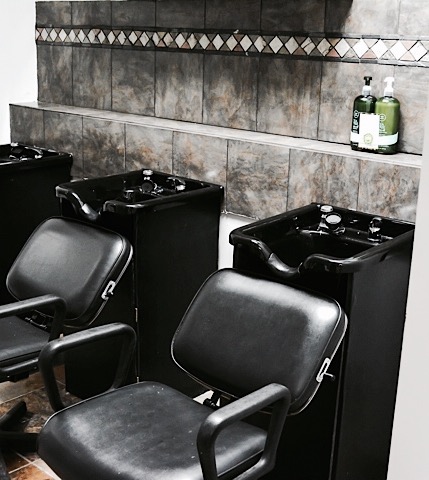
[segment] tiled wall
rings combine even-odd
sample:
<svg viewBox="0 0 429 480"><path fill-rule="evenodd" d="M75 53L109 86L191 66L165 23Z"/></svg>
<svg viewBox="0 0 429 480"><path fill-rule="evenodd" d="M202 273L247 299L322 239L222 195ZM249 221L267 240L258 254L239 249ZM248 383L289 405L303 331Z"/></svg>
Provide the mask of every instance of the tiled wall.
<svg viewBox="0 0 429 480"><path fill-rule="evenodd" d="M44 105L12 109L12 135L27 132L24 117L28 115L42 115L43 141L55 146L67 144L75 150L75 174L89 176L123 170L149 161L179 173L200 174L227 186L226 210L255 217L268 216L309 201L324 201L413 220L418 187L419 166L423 137L423 122L429 76L429 39L426 28L429 18L429 6L419 0L189 0L141 0L137 1L37 2L36 38L38 54L39 102L62 104L61 114ZM360 93L363 75L372 75L375 94L381 94L384 76L394 76L402 113L400 150L408 154L385 157L352 153L348 146L352 99ZM173 119L177 124L168 129L157 126L144 127L138 123L142 117ZM65 106L100 110L97 117L68 110ZM295 145L293 137L315 141L313 150L304 144ZM224 137L215 138L208 128L225 127ZM191 124L207 126L204 135L197 135ZM69 122L78 122L81 129L73 130ZM156 146L157 159L147 154ZM278 137L278 144L272 145L272 135ZM379 179L387 183L381 189Z"/></svg>

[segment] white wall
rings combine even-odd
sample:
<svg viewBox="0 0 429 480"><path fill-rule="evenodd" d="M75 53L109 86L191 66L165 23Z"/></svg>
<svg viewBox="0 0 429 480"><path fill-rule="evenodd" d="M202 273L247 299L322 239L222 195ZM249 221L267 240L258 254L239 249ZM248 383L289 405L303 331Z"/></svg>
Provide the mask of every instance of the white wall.
<svg viewBox="0 0 429 480"><path fill-rule="evenodd" d="M229 244L229 234L233 229L238 228L247 224L253 221L252 219L232 214L222 214L220 221L219 244L219 260L218 264L219 268L223 268L232 267L233 257L233 246Z"/></svg>
<svg viewBox="0 0 429 480"><path fill-rule="evenodd" d="M429 112L426 119L424 150L416 220L416 234L414 246L407 311L398 388L398 392L390 458L388 480L424 480L429 478L429 318L429 310L426 300L428 294L429 276L429 256L428 252L429 214Z"/></svg>
<svg viewBox="0 0 429 480"><path fill-rule="evenodd" d="M414 256L411 274L409 299L398 391L398 397L392 441L392 449L388 480L426 480L429 476L429 375L427 371L429 364L429 314L426 299L429 282L429 256L427 250L429 231L429 115L426 124L426 136L422 174L420 188ZM0 0L0 17L2 21L0 32L0 63L2 70L0 77L0 144L10 143L9 118L9 103L37 100L36 50L34 38L35 16L35 0ZM221 221L220 255L219 264L220 268L232 266L232 248L228 242L229 230L248 223L248 219L231 215L223 215Z"/></svg>
<svg viewBox="0 0 429 480"><path fill-rule="evenodd" d="M0 144L10 144L9 103L28 101L33 101L37 99L37 79L35 33L35 0L0 0L0 18L2 24L0 30L0 63L1 67L0 84Z"/></svg>

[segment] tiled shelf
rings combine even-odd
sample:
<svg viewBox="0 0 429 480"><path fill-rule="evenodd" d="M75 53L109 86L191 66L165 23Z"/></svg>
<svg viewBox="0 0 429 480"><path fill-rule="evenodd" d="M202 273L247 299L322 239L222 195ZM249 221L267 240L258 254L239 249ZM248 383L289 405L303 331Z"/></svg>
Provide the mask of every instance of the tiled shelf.
<svg viewBox="0 0 429 480"><path fill-rule="evenodd" d="M226 193L224 208L226 212L257 218L265 218L316 201L414 222L422 156L402 153L388 156L354 151L347 145L307 139L154 117L48 103L35 102L11 105L12 141L30 142L74 154L73 174L76 178L102 176L144 168L150 168L182 176L224 185Z"/></svg>

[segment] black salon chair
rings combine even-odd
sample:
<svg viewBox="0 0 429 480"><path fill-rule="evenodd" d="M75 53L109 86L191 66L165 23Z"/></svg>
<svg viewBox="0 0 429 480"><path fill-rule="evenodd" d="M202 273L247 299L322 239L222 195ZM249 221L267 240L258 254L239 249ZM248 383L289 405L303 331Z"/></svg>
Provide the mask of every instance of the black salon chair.
<svg viewBox="0 0 429 480"><path fill-rule="evenodd" d="M19 301L0 307L0 382L21 380L37 370L39 353L48 342L59 337L63 331L64 325L78 329L85 328L93 322L113 293L113 289L131 260L132 248L129 242L119 234L64 218L51 218L40 224L27 241L8 273L6 283L11 294ZM0 447L9 447L24 451L35 450L36 434L9 431L10 427L26 412L25 402L20 402L0 419Z"/></svg>
<svg viewBox="0 0 429 480"><path fill-rule="evenodd" d="M250 479L259 478L273 468L279 439L286 415L298 413L308 404L318 388L345 332L347 319L340 306L333 300L264 279L249 276L231 269L217 271L206 280L187 311L172 341L172 354L177 364L196 380L221 397L201 404L164 384L148 381L117 388L120 383L120 373L112 390L64 409L52 373L55 358L74 345L125 332L124 351L131 351L134 330L124 325L93 328L90 335L77 334L52 342L43 349L39 361L52 406L57 412L48 420L39 436L38 453L62 480L122 479L127 480L173 480ZM267 430L242 421L259 410L266 410L271 416Z"/></svg>

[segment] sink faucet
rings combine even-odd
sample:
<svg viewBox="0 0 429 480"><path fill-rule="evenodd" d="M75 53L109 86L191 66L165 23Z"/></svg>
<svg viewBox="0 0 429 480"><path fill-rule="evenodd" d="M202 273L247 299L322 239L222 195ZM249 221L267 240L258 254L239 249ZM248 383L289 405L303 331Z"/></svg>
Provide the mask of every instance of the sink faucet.
<svg viewBox="0 0 429 480"><path fill-rule="evenodd" d="M369 224L368 231L368 240L375 242L379 242L382 240L381 235L381 229L382 219L379 217L373 217Z"/></svg>
<svg viewBox="0 0 429 480"><path fill-rule="evenodd" d="M320 207L321 215L318 230L322 232L332 233L336 235L341 234L345 232L345 228L342 223L342 219L341 215L333 211L333 207L329 205L323 205Z"/></svg>
<svg viewBox="0 0 429 480"><path fill-rule="evenodd" d="M140 188L143 193L148 193L154 191L157 187L156 183L152 180L153 171L149 169L144 169L142 172L143 180Z"/></svg>

